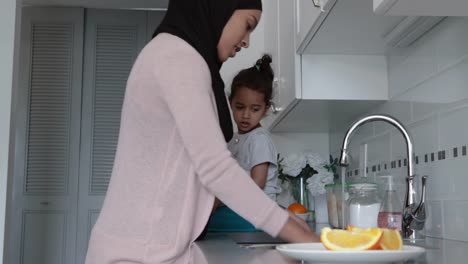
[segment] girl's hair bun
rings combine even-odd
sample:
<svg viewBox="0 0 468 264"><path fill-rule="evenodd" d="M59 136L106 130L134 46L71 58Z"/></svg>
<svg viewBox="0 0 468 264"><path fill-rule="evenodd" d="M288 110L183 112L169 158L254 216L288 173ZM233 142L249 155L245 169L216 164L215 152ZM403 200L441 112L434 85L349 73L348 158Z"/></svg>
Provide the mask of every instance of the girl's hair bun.
<svg viewBox="0 0 468 264"><path fill-rule="evenodd" d="M255 65L255 68L266 77L269 79L273 80L274 76L273 70L272 69L270 65L272 61L272 59L270 55L269 54L265 54L259 59L258 59Z"/></svg>
<svg viewBox="0 0 468 264"><path fill-rule="evenodd" d="M266 54L261 57L261 58L257 60L256 65L255 65L259 71L263 71L269 67L272 60L271 56L267 54Z"/></svg>

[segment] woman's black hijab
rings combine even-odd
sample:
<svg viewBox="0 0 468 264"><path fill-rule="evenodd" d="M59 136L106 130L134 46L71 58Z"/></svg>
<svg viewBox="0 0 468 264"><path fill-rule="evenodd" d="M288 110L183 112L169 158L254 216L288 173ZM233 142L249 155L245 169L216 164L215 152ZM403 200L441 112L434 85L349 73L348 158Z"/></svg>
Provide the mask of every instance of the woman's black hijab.
<svg viewBox="0 0 468 264"><path fill-rule="evenodd" d="M197 50L205 60L209 67L212 80L212 87L215 97L220 125L226 141L229 141L233 135L233 128L229 108L224 91L224 83L220 75L219 71L222 65L217 54L217 45L221 36L224 27L236 9L251 9L262 10L262 5L261 0L170 0L168 10L162 22L153 35L153 37L160 33L164 32L172 34L179 37L184 40Z"/></svg>

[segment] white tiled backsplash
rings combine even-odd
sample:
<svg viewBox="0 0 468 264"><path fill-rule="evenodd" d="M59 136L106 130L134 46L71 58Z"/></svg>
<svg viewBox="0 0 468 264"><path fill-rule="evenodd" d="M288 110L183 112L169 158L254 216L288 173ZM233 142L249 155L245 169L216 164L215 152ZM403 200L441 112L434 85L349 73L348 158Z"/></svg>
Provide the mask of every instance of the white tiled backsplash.
<svg viewBox="0 0 468 264"><path fill-rule="evenodd" d="M409 48L392 50L388 56L389 92L390 100L368 114L380 113L392 115L404 123L411 133L414 143L414 150L418 160L415 169L417 175L428 175L427 206L428 218L424 232L429 236L457 240L468 241L468 157L465 150L468 145L468 18L450 17L442 21L439 25ZM406 157L406 145L400 133L387 124L375 122L364 126L370 127L359 129L351 141L350 151L355 160L347 171L355 175L355 170L360 168L356 159L359 155L359 146L364 143L368 143L368 166L370 175L375 164L376 173L387 173L398 177L400 192L403 196L404 190L404 179L407 169L404 165ZM333 155L338 155L344 132L330 134L330 149ZM392 160L397 168L391 168ZM386 163L387 170L383 169Z"/></svg>

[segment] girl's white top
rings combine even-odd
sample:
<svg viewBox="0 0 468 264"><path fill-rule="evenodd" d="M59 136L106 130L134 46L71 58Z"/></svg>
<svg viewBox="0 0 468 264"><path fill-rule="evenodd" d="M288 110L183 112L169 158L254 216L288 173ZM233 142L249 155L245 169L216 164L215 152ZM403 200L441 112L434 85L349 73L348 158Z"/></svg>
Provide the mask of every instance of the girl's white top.
<svg viewBox="0 0 468 264"><path fill-rule="evenodd" d="M250 175L252 168L267 161L269 164L266 184L263 190L271 199L276 200L276 195L281 191L278 185L277 168L277 150L275 145L272 140L270 135L267 130L262 127L259 127L247 133L241 134L236 133L228 144L228 148L241 167Z"/></svg>

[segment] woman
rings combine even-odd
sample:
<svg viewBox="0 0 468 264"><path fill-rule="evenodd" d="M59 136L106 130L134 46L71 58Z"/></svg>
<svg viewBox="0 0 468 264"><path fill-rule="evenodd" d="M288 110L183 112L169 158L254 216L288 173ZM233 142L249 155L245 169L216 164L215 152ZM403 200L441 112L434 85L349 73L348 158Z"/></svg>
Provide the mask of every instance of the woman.
<svg viewBox="0 0 468 264"><path fill-rule="evenodd" d="M245 173L231 156L225 142L232 137L232 125L224 92L224 86L219 73L222 62L249 45L249 35L259 21L261 14L261 0L171 0L167 13L154 38L140 53L130 74L124 101L119 139L111 180L103 207L91 234L86 263L91 264L124 263L190 263L190 246L205 227L212 209L215 196L257 227L291 242L317 241L317 237L307 227L304 223L291 216L263 193L248 176L242 177Z"/></svg>

